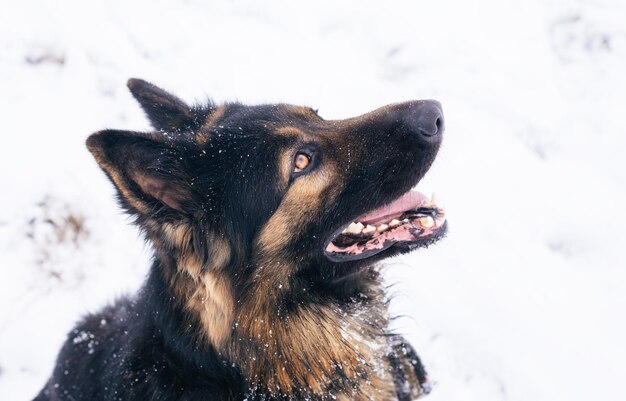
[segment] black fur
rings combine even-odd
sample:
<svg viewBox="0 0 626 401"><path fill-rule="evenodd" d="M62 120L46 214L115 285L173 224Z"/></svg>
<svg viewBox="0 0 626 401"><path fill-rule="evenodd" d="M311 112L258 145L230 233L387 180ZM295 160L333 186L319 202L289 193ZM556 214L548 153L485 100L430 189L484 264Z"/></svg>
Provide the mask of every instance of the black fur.
<svg viewBox="0 0 626 401"><path fill-rule="evenodd" d="M192 256L200 262L203 273L217 271L213 265L225 248L230 256L220 272L229 280L236 316L246 316L240 308L259 285L260 261L269 258L291 261L281 272L289 282L277 281L274 288L288 283L271 306L282 316L297 316L305 308L313 309L333 304L349 313L385 307L374 262L408 250L394 246L368 259L331 262L324 253L325 242L333 232L356 217L394 199L413 187L427 171L437 152L441 137L426 137L417 133L415 115L420 113L421 102L409 102L390 106L354 119L327 122L310 109L284 105L245 106L240 104L189 106L180 99L144 81L132 79L128 85L158 132L145 133L109 130L96 133L87 140L88 147L117 188L121 206L131 214L155 248L155 260L146 281L139 293L84 319L70 334L60 353L52 377L35 400L234 400L327 399L307 388L272 390L246 376L246 358L260 358L264 347L253 338L238 341L223 349L200 336L201 326L172 284L180 274L181 258ZM265 226L280 209L294 184L303 178L292 175L283 181L280 161L300 149L313 147L318 154L315 163L334 175L333 182L310 201L321 204L315 214L299 217L297 232L284 232L280 248L273 255L258 247ZM413 349L399 337L390 338L388 361L401 400L408 399L403 383L413 374L421 384L426 381L425 371ZM328 379L328 390L338 395L356 384L339 370L335 379ZM189 243L168 239L167 225L189 229ZM382 333L387 333L385 318L378 321L377 315L371 319ZM295 129L304 135L285 135L280 129ZM244 336L237 325L233 325L231 337ZM402 369L402 362L408 358L412 373Z"/></svg>
<svg viewBox="0 0 626 401"><path fill-rule="evenodd" d="M171 296L163 296L169 292L155 267L151 272L142 291L133 299L124 298L97 314L91 315L70 332L68 339L60 353L52 378L36 400L203 400L207 399L224 400L242 399L247 391L245 381L239 372L222 360L211 346L202 347L187 329L183 311Z"/></svg>
<svg viewBox="0 0 626 401"><path fill-rule="evenodd" d="M199 128L203 123L208 113L212 110L206 107L189 106L179 98L147 82L140 79L129 79L128 86L136 100L138 101L156 130L167 132L181 132Z"/></svg>

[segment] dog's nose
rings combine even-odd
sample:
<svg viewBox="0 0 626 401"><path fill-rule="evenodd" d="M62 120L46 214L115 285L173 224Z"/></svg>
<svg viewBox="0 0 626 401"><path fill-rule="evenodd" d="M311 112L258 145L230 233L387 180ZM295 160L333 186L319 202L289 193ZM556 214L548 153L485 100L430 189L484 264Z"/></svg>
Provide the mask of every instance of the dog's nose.
<svg viewBox="0 0 626 401"><path fill-rule="evenodd" d="M433 100L421 100L413 103L409 109L405 120L415 133L419 135L422 139L430 142L440 140L444 130L444 118L441 104L437 101Z"/></svg>

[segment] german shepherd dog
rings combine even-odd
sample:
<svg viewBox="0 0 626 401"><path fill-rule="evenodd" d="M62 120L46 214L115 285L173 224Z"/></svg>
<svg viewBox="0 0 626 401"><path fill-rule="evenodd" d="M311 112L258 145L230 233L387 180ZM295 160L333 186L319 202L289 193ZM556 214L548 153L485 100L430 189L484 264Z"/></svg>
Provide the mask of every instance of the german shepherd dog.
<svg viewBox="0 0 626 401"><path fill-rule="evenodd" d="M85 318L67 337L50 380L35 400L204 400L411 400L429 391L425 370L412 347L390 331L387 301L376 262L431 244L446 234L445 212L430 198L411 190L427 172L438 151L444 129L443 113L438 101L413 101L389 105L355 118L326 121L311 108L282 104L247 106L240 103L191 105L147 82L132 78L127 84L156 130L149 132L106 130L91 134L86 145L118 191L120 205L132 216L154 248L154 261L141 291Z"/></svg>

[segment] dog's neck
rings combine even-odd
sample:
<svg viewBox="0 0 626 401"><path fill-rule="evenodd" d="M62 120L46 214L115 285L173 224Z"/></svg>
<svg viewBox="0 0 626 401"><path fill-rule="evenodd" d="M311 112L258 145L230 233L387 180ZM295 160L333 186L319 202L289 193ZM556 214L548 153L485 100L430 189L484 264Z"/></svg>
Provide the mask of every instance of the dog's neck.
<svg viewBox="0 0 626 401"><path fill-rule="evenodd" d="M272 396L279 393L292 395L296 399L312 399L328 397L332 394L337 397L348 394L350 400L371 399L372 393L386 390L375 370L385 351L384 333L387 327L387 312L377 276L373 276L359 299L354 298L349 300L326 299L305 286L292 283L280 284L281 288L270 288L260 283L277 282L265 280L263 276L267 274L274 276L278 273L272 270L284 270L287 266L277 263L263 265L263 269L258 274L257 284L249 288L235 314L235 328L228 352L232 359L238 361L244 374L254 385L263 386Z"/></svg>
<svg viewBox="0 0 626 401"><path fill-rule="evenodd" d="M377 274L371 274L360 297L342 301L321 299L315 292L294 297L292 291L307 291L306 287L296 287L286 281L271 289L268 283L281 282L276 280L264 280L264 274L275 274L267 265L256 274L257 281L247 286L241 299L233 300L232 280L225 274L226 269L209 271L195 268L193 263L168 256L160 255L154 268L160 269L165 285L187 321L183 330L197 333L196 341L213 349L233 366L239 369L254 391L280 399L285 396L295 399L326 399L331 393L340 400L385 399L388 394L393 394L393 388L389 388L390 380L379 364L385 352L385 331L387 327L387 309ZM275 265L276 270L286 267Z"/></svg>

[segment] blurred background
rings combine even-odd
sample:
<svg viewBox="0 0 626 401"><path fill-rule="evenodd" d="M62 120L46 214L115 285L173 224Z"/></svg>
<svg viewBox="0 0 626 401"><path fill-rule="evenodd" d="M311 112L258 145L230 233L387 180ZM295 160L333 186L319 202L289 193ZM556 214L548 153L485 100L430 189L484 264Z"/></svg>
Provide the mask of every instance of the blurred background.
<svg viewBox="0 0 626 401"><path fill-rule="evenodd" d="M437 192L439 203L446 207L450 228L448 237L435 246L387 263L385 273L393 299L394 327L414 343L436 384L428 400L624 400L626 371L626 257L626 162L626 2L620 0L330 1L291 2L287 1L115 0L0 0L0 399L29 400L44 385L65 336L79 317L138 287L146 273L151 252L113 200L113 188L83 145L87 134L105 128L147 130L149 125L124 85L128 77L146 78L189 101L287 102L312 106L326 119L351 117L392 102L425 98L441 100L448 129L440 155L419 190Z"/></svg>

